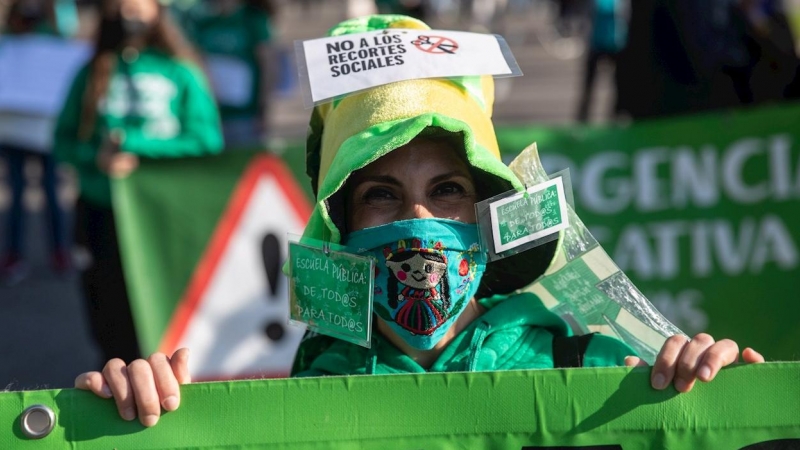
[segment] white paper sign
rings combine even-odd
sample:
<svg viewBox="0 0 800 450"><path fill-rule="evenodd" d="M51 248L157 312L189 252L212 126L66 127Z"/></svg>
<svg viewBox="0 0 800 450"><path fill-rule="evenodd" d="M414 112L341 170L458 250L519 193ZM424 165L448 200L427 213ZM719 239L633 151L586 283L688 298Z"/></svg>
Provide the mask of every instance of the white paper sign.
<svg viewBox="0 0 800 450"><path fill-rule="evenodd" d="M500 36L466 32L435 30L386 29L378 31L309 40L296 45L299 60L305 62L305 70L300 71L304 81L306 107L312 106L339 96L385 84L412 79L484 75L505 76L522 75L504 40Z"/></svg>
<svg viewBox="0 0 800 450"><path fill-rule="evenodd" d="M64 40L53 36L33 35L5 37L0 41L0 111L18 112L23 114L47 116L58 116L75 74L91 55L91 46L85 42Z"/></svg>
<svg viewBox="0 0 800 450"><path fill-rule="evenodd" d="M491 203L490 208L493 240L496 253L500 253L559 232L569 226L569 220L566 198L562 178L556 178L546 182L533 186L522 192Z"/></svg>
<svg viewBox="0 0 800 450"><path fill-rule="evenodd" d="M216 97L220 104L228 106L239 107L247 105L251 99L253 84L253 75L247 64L242 60L232 57L220 55L208 55L206 58L206 65L208 69L210 80Z"/></svg>

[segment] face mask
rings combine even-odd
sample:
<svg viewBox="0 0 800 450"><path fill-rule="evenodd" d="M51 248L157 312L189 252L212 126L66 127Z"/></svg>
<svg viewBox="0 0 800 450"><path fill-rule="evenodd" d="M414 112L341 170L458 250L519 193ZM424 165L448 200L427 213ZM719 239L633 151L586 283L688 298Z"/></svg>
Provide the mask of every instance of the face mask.
<svg viewBox="0 0 800 450"><path fill-rule="evenodd" d="M359 254L373 256L376 260L376 270L373 309L398 336L417 349L426 350L433 348L463 311L477 290L485 268L486 254L480 250L478 225L443 219L413 219L365 229L350 233L345 244L353 251Z"/></svg>
<svg viewBox="0 0 800 450"><path fill-rule="evenodd" d="M101 28L102 35L100 40L103 44L105 48L112 49L118 49L128 42L133 38L142 36L149 32L150 26L145 22L135 19L130 19L115 18L111 19L104 19L105 22Z"/></svg>
<svg viewBox="0 0 800 450"><path fill-rule="evenodd" d="M121 21L123 31L126 39L138 38L148 33L150 29L150 24L144 21L137 19L126 19L124 17Z"/></svg>

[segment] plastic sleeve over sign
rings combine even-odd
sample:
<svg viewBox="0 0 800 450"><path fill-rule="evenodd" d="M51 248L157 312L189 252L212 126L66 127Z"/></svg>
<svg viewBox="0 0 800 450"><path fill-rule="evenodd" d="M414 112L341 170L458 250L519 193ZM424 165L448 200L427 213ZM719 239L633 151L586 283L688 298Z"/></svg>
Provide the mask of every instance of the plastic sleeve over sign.
<svg viewBox="0 0 800 450"><path fill-rule="evenodd" d="M615 337L625 342L636 350L641 358L652 364L667 337L684 333L663 316L647 299L615 264L576 214L570 205L568 209L570 225L561 232L559 245L553 262L544 275L523 290L538 295L547 307L561 316L573 329L576 334L597 332ZM525 185L534 185L549 180L541 163L535 143L521 153L509 166Z"/></svg>

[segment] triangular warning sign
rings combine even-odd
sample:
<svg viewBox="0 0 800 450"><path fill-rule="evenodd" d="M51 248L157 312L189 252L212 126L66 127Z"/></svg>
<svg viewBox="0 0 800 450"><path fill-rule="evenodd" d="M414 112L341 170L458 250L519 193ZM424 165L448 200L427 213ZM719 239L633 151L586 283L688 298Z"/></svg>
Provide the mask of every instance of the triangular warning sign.
<svg viewBox="0 0 800 450"><path fill-rule="evenodd" d="M311 207L282 161L274 156L264 155L253 159L241 179L220 221L164 336L160 350L168 354L181 347L187 347L191 349L190 370L193 379L208 380L253 377L271 377L288 376L296 349L304 330L288 323L288 281L279 270L287 255L287 233L301 234L311 212Z"/></svg>

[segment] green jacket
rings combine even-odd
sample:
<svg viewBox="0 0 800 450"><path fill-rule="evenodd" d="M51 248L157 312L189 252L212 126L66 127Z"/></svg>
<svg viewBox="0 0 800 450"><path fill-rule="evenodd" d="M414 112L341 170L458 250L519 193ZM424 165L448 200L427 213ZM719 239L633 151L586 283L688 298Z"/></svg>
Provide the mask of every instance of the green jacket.
<svg viewBox="0 0 800 450"><path fill-rule="evenodd" d="M553 336L568 336L572 334L566 323L555 314L549 311L535 295L526 293L508 296L496 296L480 300L480 303L489 310L474 321L455 338L427 371L377 333L372 335L372 347L369 349L323 336L316 336L302 343L296 360L294 376L301 377L333 375L382 374L467 371L485 371L554 368L553 349ZM627 344L605 335L594 335L584 354L583 367L603 367L624 365L624 357L637 354Z"/></svg>
<svg viewBox="0 0 800 450"><path fill-rule="evenodd" d="M80 139L79 128L89 68L85 67L76 75L56 126L54 145L54 153L58 159L74 166L79 174L81 197L102 207L111 205L110 183L108 177L97 168L96 160L97 153L110 130L121 131L124 136L121 149L141 157L152 158L195 156L220 152L223 145L217 109L204 77L195 66L177 60L156 50L143 50L135 61L128 63L119 57L105 97L98 106L97 118L90 137L85 140Z"/></svg>

